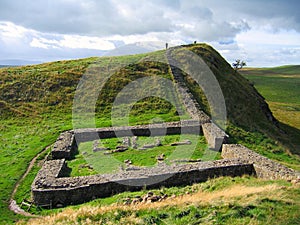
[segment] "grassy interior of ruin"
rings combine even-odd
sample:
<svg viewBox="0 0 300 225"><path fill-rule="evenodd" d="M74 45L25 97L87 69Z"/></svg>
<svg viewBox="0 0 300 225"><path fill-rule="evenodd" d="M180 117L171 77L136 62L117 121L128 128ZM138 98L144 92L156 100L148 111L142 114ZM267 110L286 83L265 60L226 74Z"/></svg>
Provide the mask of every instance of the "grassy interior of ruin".
<svg viewBox="0 0 300 225"><path fill-rule="evenodd" d="M190 160L199 160L204 161L220 159L220 153L215 151L209 150L204 136L192 135L185 134L183 135L169 135L161 137L138 137L137 144L137 148L129 147L125 152L113 152L118 146L122 146L123 138L118 138L102 139L97 146L100 148L109 148L110 150L95 151L94 153L93 148L94 142L89 142L81 143L78 150L78 154L75 155L74 159L67 161L67 164L70 169L70 176L82 176L98 174L120 172L130 166L145 167L152 167L162 162L167 164L178 163L182 160L186 160L186 164ZM143 146L148 145L148 146L153 145L159 140L161 146L157 146L146 149L142 149ZM172 145L180 142L184 143L187 141L192 142L189 144L185 144L176 146ZM128 161L130 161L130 165L128 165Z"/></svg>

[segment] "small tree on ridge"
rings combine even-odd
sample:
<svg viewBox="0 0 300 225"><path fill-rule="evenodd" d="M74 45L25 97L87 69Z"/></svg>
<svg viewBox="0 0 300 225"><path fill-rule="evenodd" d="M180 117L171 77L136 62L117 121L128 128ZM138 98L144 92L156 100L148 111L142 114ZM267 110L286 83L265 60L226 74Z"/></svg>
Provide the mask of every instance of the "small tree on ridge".
<svg viewBox="0 0 300 225"><path fill-rule="evenodd" d="M242 69L245 65L246 67L246 62L244 61L240 61L242 60L238 59L233 63L232 64L232 65L235 70Z"/></svg>

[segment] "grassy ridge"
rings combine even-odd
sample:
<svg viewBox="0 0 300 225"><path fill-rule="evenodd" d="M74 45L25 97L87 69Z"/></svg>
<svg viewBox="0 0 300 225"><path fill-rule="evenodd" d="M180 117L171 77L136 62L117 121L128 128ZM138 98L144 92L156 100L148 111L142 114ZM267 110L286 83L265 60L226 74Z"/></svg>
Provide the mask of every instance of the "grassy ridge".
<svg viewBox="0 0 300 225"><path fill-rule="evenodd" d="M205 45L198 46L196 45L188 45L187 49L201 56L214 74L219 83L221 89L223 93L226 105L228 122L227 131L230 137L229 142L242 144L268 157L288 164L285 164L299 170L299 158L300 152L299 143L299 139L294 129L287 125L279 123L274 119L270 110L263 97L257 92L256 87L239 73L233 70L229 64L223 59L221 55L209 46ZM189 75L182 72L186 83L198 101L209 115L211 110L206 99L203 96L203 92L198 85ZM294 92L299 93L295 88L287 92L287 96L295 96ZM184 56L178 59L183 62L186 60ZM266 84L262 89L267 89L270 87ZM292 83L290 80L286 82ZM180 56L180 49L178 53Z"/></svg>
<svg viewBox="0 0 300 225"><path fill-rule="evenodd" d="M63 61L23 67L5 68L0 69L0 114L1 118L0 129L0 164L2 171L0 178L0 205L1 223L12 223L20 218L8 210L8 201L14 185L25 171L28 164L33 157L44 148L54 142L61 131L72 129L72 105L77 85L83 74L96 72L100 72L104 75L118 67L101 91L96 103L96 126L110 126L111 101L118 95L118 91L135 79L152 76L170 78L170 71L160 58L162 51L156 53L117 57L91 58L79 60ZM260 108L262 101L249 82L234 72L218 53L208 46L203 44L188 46L188 48L201 56L207 63L215 74L221 85L229 112L230 125L228 130L229 134L235 138L234 142L241 142L273 158L295 166L299 165L299 159L287 155L284 143L280 148L276 138L279 132L275 126L266 119L264 111ZM134 105L130 114L130 124L148 123L157 120L170 121L179 119L177 110L166 101L150 97L141 100ZM17 194L18 201L22 201L23 194L28 193L29 185L35 177L32 173L20 188ZM191 81L188 86L198 94L197 99L209 109L205 97L201 96L201 92ZM272 131L265 135L262 131L264 127ZM91 83L90 88L98 88L95 84ZM146 59L159 59L154 62L150 62ZM35 172L37 171L40 165L36 165ZM87 125L83 120L83 127ZM290 141L287 136L286 143Z"/></svg>

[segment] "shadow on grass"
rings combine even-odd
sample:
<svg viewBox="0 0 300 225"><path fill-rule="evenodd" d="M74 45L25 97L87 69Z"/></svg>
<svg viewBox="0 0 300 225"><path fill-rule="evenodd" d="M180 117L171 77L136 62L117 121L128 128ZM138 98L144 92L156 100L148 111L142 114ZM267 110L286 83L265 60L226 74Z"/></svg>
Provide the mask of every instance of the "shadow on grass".
<svg viewBox="0 0 300 225"><path fill-rule="evenodd" d="M288 148L292 154L294 154L300 156L300 130L296 128L286 124L279 122L279 127L284 133L279 137L281 142L285 145L284 146Z"/></svg>

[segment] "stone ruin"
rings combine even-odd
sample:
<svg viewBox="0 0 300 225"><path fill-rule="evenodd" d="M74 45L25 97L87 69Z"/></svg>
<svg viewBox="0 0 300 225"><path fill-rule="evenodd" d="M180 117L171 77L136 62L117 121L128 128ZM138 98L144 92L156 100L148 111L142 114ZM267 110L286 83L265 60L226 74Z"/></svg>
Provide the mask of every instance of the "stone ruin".
<svg viewBox="0 0 300 225"><path fill-rule="evenodd" d="M110 196L114 194L126 191L136 191L145 188L154 188L186 185L206 181L207 179L222 176L241 176L246 174L256 176L260 178L272 179L299 180L300 176L295 171L258 154L247 148L241 145L226 144L227 134L215 124L211 122L210 118L201 110L199 105L188 88L185 84L178 69L170 63L171 70L177 91L182 98L182 102L193 120L167 123L135 126L98 128L94 129L80 129L73 131L68 131L61 134L55 143L50 155L43 165L33 182L31 188L33 201L35 205L45 207L60 207L73 204L78 204L98 198ZM108 174L74 177L67 177L68 171L66 160L71 159L77 152L77 146L82 142L95 141L93 149L95 151L109 150L97 148L97 140L106 138L121 137L125 137L123 145L129 145L129 140L125 138L131 137L131 145L137 148L135 138L139 136L153 136L154 133L156 137L173 134L203 134L210 149L217 151L222 151L222 160L209 161L205 162L191 161L193 162L183 160L184 164L177 164L167 165L164 163L160 163L155 167L147 168L139 167L123 171L113 174ZM169 56L168 61L172 60Z"/></svg>
<svg viewBox="0 0 300 225"><path fill-rule="evenodd" d="M109 138L116 137L116 131L119 137L127 137L150 136L151 131L155 130L157 135L162 134L168 135L173 134L187 133L192 134L204 134L203 124L193 121L186 121L184 122L176 122L161 124L146 125L126 127L115 127L92 129L81 129L74 131L69 131L62 133L56 142L49 158L44 164L38 173L31 187L34 204L46 207L59 207L74 204L78 204L98 198L106 197L114 194L126 191L135 191L140 190L145 187L150 188L158 188L162 186L167 187L179 185L186 185L206 181L207 179L222 176L241 176L246 174L269 179L283 179L288 180L299 179L299 175L293 170L260 155L241 145L222 144L222 160L167 165L163 163L158 164L158 166L149 168L139 167L135 167L135 169L122 171L114 174L108 174L74 177L66 177L68 170L66 160L71 158L74 153L76 155L78 139L82 142L91 141L95 135L102 138Z"/></svg>

